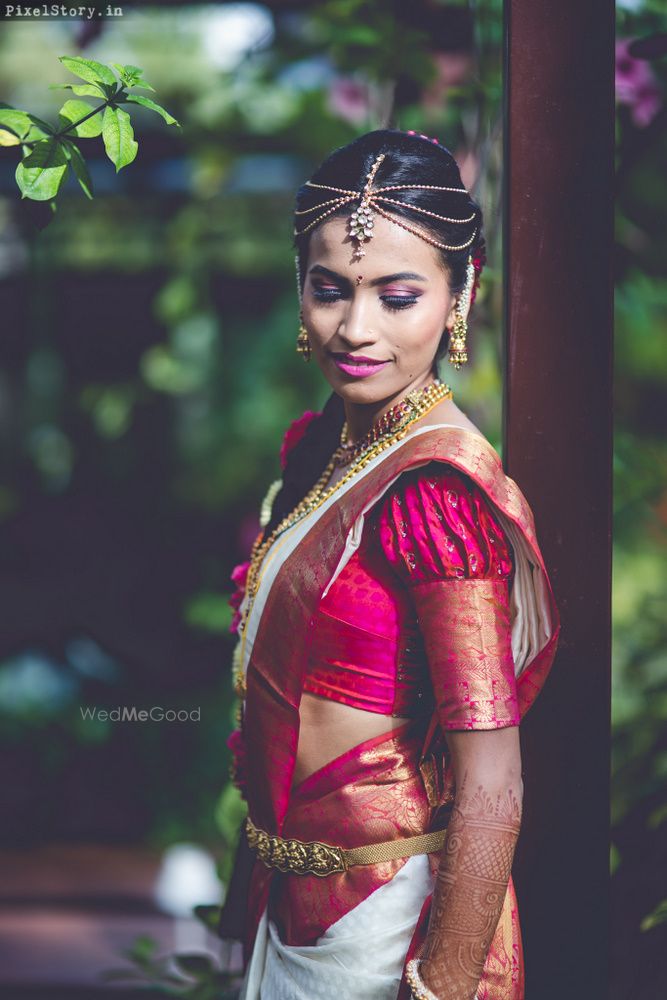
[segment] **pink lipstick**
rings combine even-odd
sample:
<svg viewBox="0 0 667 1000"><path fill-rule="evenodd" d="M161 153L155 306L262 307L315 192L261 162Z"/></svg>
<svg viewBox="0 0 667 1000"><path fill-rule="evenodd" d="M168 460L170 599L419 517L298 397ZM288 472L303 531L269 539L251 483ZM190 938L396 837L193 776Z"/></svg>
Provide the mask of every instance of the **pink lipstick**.
<svg viewBox="0 0 667 1000"><path fill-rule="evenodd" d="M342 353L333 353L332 357L338 368L347 375L357 378L362 378L370 376L376 373L388 365L390 362L357 355L358 356Z"/></svg>

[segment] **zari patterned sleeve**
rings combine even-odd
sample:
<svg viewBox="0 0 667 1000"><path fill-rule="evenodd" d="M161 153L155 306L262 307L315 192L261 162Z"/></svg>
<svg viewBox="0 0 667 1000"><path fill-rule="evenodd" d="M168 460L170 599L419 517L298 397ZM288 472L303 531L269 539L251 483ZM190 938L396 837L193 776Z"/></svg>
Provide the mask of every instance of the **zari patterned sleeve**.
<svg viewBox="0 0 667 1000"><path fill-rule="evenodd" d="M483 491L468 476L443 463L435 462L401 475L379 507L378 533L383 552L412 595L425 648L440 725L446 730L483 730L518 725L520 720L511 639L509 588L513 573L512 548Z"/></svg>

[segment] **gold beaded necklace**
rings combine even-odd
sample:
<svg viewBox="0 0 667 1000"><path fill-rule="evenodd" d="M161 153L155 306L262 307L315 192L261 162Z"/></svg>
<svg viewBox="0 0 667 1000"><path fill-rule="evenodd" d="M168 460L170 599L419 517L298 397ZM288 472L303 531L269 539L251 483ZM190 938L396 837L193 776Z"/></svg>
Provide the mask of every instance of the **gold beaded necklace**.
<svg viewBox="0 0 667 1000"><path fill-rule="evenodd" d="M388 435L392 434L402 426L406 419L413 414L414 403L407 395L392 407L378 419L365 436L355 442L349 442L347 421L343 425L339 446L334 453L331 460L335 466L344 466L355 460L377 441ZM439 383L435 382L431 385L420 390L415 390L419 399L424 394L434 389Z"/></svg>
<svg viewBox="0 0 667 1000"><path fill-rule="evenodd" d="M385 414L379 419L368 434L358 444L364 447L358 456L354 448L356 460L342 477L332 486L327 486L339 461L341 446L346 447L346 425L341 434L341 445L336 450L316 483L290 514L284 518L264 541L260 532L252 548L246 583L246 606L239 628L239 636L244 635L248 617L258 589L260 580L259 572L265 556L278 537L327 501L331 496L371 462L375 457L405 436L410 426L427 413L442 400L452 397L452 389L446 384L438 379L424 388L412 391L388 412L398 411L390 421Z"/></svg>

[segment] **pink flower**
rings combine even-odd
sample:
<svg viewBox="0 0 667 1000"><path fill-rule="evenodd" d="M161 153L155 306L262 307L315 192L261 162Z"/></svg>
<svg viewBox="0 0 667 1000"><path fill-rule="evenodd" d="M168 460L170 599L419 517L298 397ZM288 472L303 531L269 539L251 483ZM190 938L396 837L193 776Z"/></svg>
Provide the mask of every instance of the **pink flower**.
<svg viewBox="0 0 667 1000"><path fill-rule="evenodd" d="M280 463L283 470L285 469L289 453L303 437L307 428L312 420L320 416L320 411L311 411L307 410L301 417L294 420L286 430L280 452Z"/></svg>
<svg viewBox="0 0 667 1000"><path fill-rule="evenodd" d="M230 627L230 632L237 633L241 619L241 615L239 609L245 593L248 571L250 565L249 560L233 568L231 575L231 579L236 585L236 589L229 599L229 604L233 611L232 621Z"/></svg>
<svg viewBox="0 0 667 1000"><path fill-rule="evenodd" d="M247 576L250 564L248 560L234 567L231 573L231 577L232 581L242 588L244 588L247 580Z"/></svg>
<svg viewBox="0 0 667 1000"><path fill-rule="evenodd" d="M432 53L431 62L435 72L433 78L423 91L421 102L423 109L431 110L440 117L448 99L451 88L460 86L469 80L474 69L474 60L472 54L466 51L452 52L441 52Z"/></svg>
<svg viewBox="0 0 667 1000"><path fill-rule="evenodd" d="M340 118L354 125L360 125L367 120L369 113L369 99L367 86L352 78L337 77L329 87L328 102L330 110Z"/></svg>
<svg viewBox="0 0 667 1000"><path fill-rule="evenodd" d="M632 120L639 127L644 127L650 124L662 105L662 94L660 86L647 60L635 58L630 52L631 39L620 39L616 45L616 67L615 76L616 96L618 103L630 105Z"/></svg>
<svg viewBox="0 0 667 1000"><path fill-rule="evenodd" d="M473 257L473 267L475 272L475 276L473 282L473 286L471 292L471 307L475 300L478 286L479 288L481 272L487 259L485 253L482 251Z"/></svg>
<svg viewBox="0 0 667 1000"><path fill-rule="evenodd" d="M242 731L239 728L231 732L226 744L232 753L232 761L230 771L231 777L234 784L239 790L243 799L247 799L247 774L246 763L247 757L245 743Z"/></svg>

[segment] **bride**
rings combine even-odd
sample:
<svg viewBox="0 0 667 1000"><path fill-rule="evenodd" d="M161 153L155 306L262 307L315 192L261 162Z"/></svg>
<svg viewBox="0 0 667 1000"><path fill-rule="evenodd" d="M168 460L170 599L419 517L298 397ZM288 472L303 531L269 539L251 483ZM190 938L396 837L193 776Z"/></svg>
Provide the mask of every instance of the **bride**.
<svg viewBox="0 0 667 1000"><path fill-rule="evenodd" d="M544 683L555 652L559 621L527 502L488 441L455 403L451 389L438 378L438 362L447 354L456 368L467 361L467 320L484 260L481 210L463 186L455 159L441 143L413 133L379 129L333 152L297 193L294 227L302 321L296 348L305 360L315 359L332 392L321 414L305 414L285 434L281 489L268 495L263 526L237 597L239 642L235 656L236 688L242 700L241 725L234 737L237 780L248 800L248 819L219 930L223 937L243 934L247 967L241 995L246 1000L409 1000L520 1000L525 992L519 913L510 870L523 812L519 724Z"/></svg>

